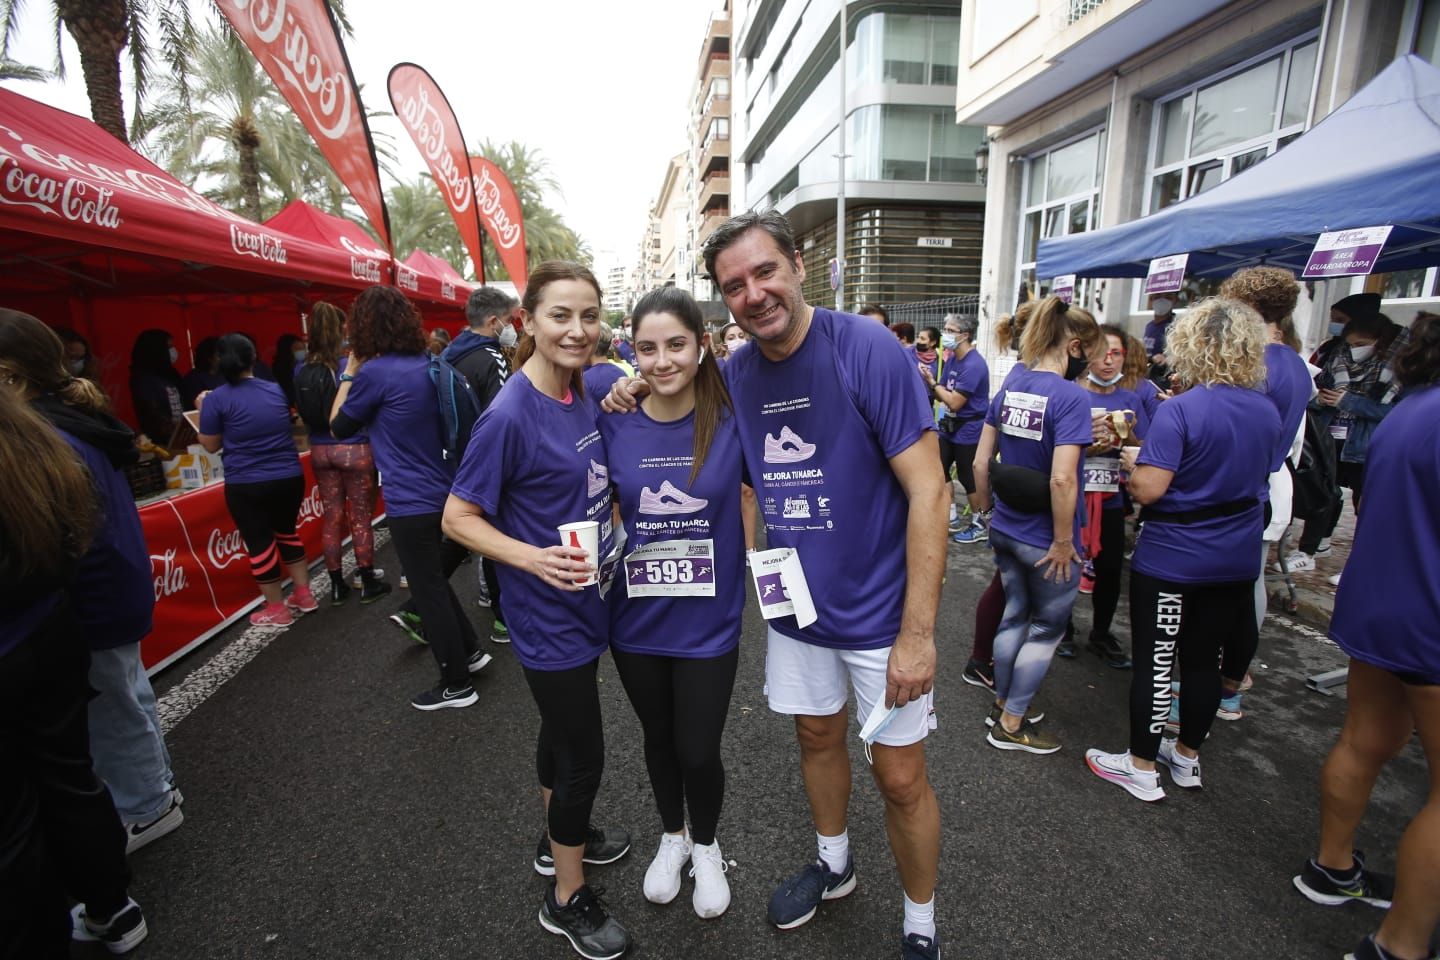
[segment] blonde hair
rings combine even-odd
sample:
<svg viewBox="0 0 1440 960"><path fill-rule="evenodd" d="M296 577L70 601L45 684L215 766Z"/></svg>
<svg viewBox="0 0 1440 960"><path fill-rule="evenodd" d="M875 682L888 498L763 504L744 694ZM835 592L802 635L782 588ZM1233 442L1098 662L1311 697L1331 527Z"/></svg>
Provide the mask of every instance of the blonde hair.
<svg viewBox="0 0 1440 960"><path fill-rule="evenodd" d="M997 347L1003 353L1014 347L1018 350L1018 342L1036 306L1036 301L1026 301L1019 306L1013 315L1001 315L994 328L994 335Z"/></svg>
<svg viewBox="0 0 1440 960"><path fill-rule="evenodd" d="M1019 352L1021 361L1031 369L1045 354L1054 349L1063 347L1070 339L1080 339L1088 355L1102 339L1100 328L1090 313L1082 308L1072 306L1054 295L1039 302L1021 335Z"/></svg>
<svg viewBox="0 0 1440 960"><path fill-rule="evenodd" d="M1259 313L1238 299L1208 298L1194 306L1171 327L1166 340L1166 355L1174 375L1188 387L1220 384L1253 389L1263 383L1266 376L1264 352L1268 337Z"/></svg>

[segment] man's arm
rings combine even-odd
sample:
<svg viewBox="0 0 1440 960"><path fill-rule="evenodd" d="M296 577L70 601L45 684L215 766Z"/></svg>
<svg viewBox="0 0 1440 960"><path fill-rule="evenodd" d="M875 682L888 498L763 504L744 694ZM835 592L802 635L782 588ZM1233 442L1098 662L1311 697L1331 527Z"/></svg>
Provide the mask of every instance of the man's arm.
<svg viewBox="0 0 1440 960"><path fill-rule="evenodd" d="M934 634L947 551L947 530L944 521L950 499L949 484L944 482L940 467L937 434L926 430L914 444L889 459L890 465L908 500L906 544L906 587L901 624L891 653L887 674L886 705L902 706L932 691L936 665Z"/></svg>

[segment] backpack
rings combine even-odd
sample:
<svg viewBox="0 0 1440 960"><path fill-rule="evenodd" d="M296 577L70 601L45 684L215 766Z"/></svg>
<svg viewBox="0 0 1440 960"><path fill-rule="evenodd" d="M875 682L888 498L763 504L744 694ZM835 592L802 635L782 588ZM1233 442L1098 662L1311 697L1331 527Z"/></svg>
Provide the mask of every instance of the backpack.
<svg viewBox="0 0 1440 960"><path fill-rule="evenodd" d="M1340 495L1336 484L1337 472L1335 445L1327 430L1321 426L1313 414L1306 411L1302 448L1298 464L1289 465L1293 480L1293 516L1297 519L1310 519L1328 510Z"/></svg>
<svg viewBox="0 0 1440 960"><path fill-rule="evenodd" d="M303 365L294 380L295 406L302 420L313 433L328 433L333 402L337 392L337 386L333 372L322 363L308 363Z"/></svg>
<svg viewBox="0 0 1440 960"><path fill-rule="evenodd" d="M467 378L449 362L432 354L429 359L429 376L435 388L442 422L442 445L444 459L458 463L463 457L474 427L480 416L480 408L473 387Z"/></svg>

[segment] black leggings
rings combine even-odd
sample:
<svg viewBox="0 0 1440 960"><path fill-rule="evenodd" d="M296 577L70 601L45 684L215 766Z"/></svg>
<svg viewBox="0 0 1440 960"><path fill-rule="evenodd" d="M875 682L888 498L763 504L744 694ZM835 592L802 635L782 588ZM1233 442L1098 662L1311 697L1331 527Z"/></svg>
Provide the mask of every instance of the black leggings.
<svg viewBox="0 0 1440 960"><path fill-rule="evenodd" d="M1132 570L1130 591L1133 670L1130 697L1130 749L1133 756L1154 761L1170 711L1177 645L1182 686L1180 743L1196 751L1202 746L1213 723L1221 696L1221 648L1224 644L1223 676L1239 684L1254 655L1258 638L1253 602L1253 580L1227 583L1177 583L1155 578Z"/></svg>
<svg viewBox="0 0 1440 960"><path fill-rule="evenodd" d="M1121 592L1125 537L1125 518L1123 509L1102 510L1100 532L1100 551L1093 561L1095 575L1092 599L1093 608L1092 634L1104 634L1110 631Z"/></svg>
<svg viewBox="0 0 1440 960"><path fill-rule="evenodd" d="M976 489L973 472L973 461L978 444L966 444L954 443L941 436L939 444L942 468L946 482L950 482L952 465L955 469L956 478L960 481L967 494L973 494Z"/></svg>
<svg viewBox="0 0 1440 960"><path fill-rule="evenodd" d="M665 832L678 833L684 829L687 803L694 842L705 845L713 844L724 795L725 777L720 748L738 664L738 647L715 658L693 659L626 653L612 648L612 655L627 693L644 729L646 765Z"/></svg>
<svg viewBox="0 0 1440 960"><path fill-rule="evenodd" d="M523 669L541 717L536 756L539 785L551 791L548 813L548 830L553 843L565 846L578 846L586 843L591 815L604 767L604 740L597 684L598 660L559 672Z"/></svg>
<svg viewBox="0 0 1440 960"><path fill-rule="evenodd" d="M473 626L449 582L450 576L468 553L463 546L442 537L440 512L414 516L390 517L389 524L396 552L409 583L410 598L401 608L418 614L422 619L426 638L444 681L448 686L458 687L469 683L468 658L477 648L478 640Z"/></svg>
<svg viewBox="0 0 1440 960"><path fill-rule="evenodd" d="M284 565L305 561L305 550L296 532L298 511L304 496L304 482L302 474L281 479L244 483L226 482L224 486L225 502L249 553L252 571L256 581L263 584L277 582L284 577Z"/></svg>

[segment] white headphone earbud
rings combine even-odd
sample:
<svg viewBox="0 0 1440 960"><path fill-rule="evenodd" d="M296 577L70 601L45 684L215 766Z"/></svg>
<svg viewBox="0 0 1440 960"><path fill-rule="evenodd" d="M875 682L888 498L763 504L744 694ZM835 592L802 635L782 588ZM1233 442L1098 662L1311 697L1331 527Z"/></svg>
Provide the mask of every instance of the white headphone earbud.
<svg viewBox="0 0 1440 960"><path fill-rule="evenodd" d="M699 352L699 362L702 363L706 356L706 348L702 346Z"/></svg>

